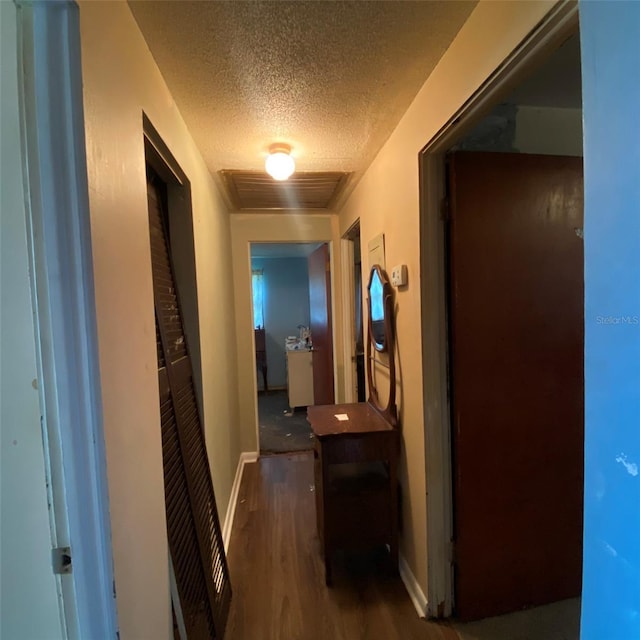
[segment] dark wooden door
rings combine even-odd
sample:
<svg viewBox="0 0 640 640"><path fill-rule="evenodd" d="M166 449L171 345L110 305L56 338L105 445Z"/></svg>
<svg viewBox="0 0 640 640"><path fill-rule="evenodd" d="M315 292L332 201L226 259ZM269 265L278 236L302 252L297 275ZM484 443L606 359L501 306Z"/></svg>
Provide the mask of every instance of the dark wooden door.
<svg viewBox="0 0 640 640"><path fill-rule="evenodd" d="M167 526L169 547L180 603L188 640L219 640L223 638L231 597L231 587L202 427L195 395L191 363L185 339L180 305L176 288L163 214L162 184L148 183L148 202L156 326L156 333Z"/></svg>
<svg viewBox="0 0 640 640"><path fill-rule="evenodd" d="M330 264L328 244L323 244L310 255L308 259L310 310L310 327L312 335L313 351L314 404L334 404L334 396L333 353L331 305Z"/></svg>
<svg viewBox="0 0 640 640"><path fill-rule="evenodd" d="M456 613L462 619L476 619L580 595L581 579L583 480L583 187L581 158L462 152L449 157L450 223L449 227L451 364L454 491L455 571Z"/></svg>

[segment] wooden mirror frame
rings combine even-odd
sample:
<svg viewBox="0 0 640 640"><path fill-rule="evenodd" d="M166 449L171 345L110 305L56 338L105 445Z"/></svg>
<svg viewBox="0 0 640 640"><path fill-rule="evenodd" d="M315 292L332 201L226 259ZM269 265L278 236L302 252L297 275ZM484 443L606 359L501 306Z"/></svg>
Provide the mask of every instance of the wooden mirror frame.
<svg viewBox="0 0 640 640"><path fill-rule="evenodd" d="M395 402L396 392L395 349L395 338L393 316L394 312L393 305L393 291L386 274L379 264L375 264L371 269L367 290L368 334L366 358L367 364L366 372L369 389L368 403L378 410L385 419L393 426L397 427L397 411ZM382 284L382 289L384 320L384 344L380 349L375 341L373 335L371 304L371 287L374 275L378 276ZM389 397L386 406L381 403L377 389L374 383L372 365L374 359L379 366L389 367ZM379 359L375 359L374 352L388 353L388 365Z"/></svg>

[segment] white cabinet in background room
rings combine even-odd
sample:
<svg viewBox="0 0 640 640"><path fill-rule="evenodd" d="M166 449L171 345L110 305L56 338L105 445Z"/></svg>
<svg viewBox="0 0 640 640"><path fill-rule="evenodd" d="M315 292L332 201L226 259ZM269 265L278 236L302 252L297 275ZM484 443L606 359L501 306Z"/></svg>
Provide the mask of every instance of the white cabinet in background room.
<svg viewBox="0 0 640 640"><path fill-rule="evenodd" d="M308 350L291 350L287 352L287 381L289 406L292 408L303 406L314 405L312 351Z"/></svg>

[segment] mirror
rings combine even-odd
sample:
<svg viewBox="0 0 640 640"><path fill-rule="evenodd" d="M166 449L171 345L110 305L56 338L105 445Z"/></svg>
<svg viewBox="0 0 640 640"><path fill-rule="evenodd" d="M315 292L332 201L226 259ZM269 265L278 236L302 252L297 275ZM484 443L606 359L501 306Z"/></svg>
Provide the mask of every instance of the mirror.
<svg viewBox="0 0 640 640"><path fill-rule="evenodd" d="M375 347L379 351L384 351L386 343L385 336L385 321L383 284L379 269L373 268L371 274L371 278L369 286L370 310L371 334Z"/></svg>
<svg viewBox="0 0 640 640"><path fill-rule="evenodd" d="M395 378L395 342L393 322L393 291L386 275L379 265L374 265L371 270L368 288L368 332L369 338L367 342L367 380L369 388L369 401L393 426L397 426L397 416L395 402L396 383ZM386 403L381 402L374 372L379 366L388 369L388 399ZM374 357L375 351L386 354L384 358Z"/></svg>

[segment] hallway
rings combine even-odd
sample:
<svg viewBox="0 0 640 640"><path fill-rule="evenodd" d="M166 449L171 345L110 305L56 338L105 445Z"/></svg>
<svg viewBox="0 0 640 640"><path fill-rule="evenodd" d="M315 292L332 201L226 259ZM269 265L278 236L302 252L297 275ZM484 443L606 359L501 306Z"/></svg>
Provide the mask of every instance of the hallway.
<svg viewBox="0 0 640 640"><path fill-rule="evenodd" d="M579 600L571 600L496 618L463 625L427 621L418 617L400 578L385 574L384 565L374 556L363 557L337 556L334 560L334 586L329 589L324 585L324 568L315 529L315 512L313 492L313 460L310 453L268 456L245 466L228 553L228 558L234 591L225 640L415 640L578 640Z"/></svg>
<svg viewBox="0 0 640 640"><path fill-rule="evenodd" d="M227 638L523 640L625 640L640 638L640 438L640 178L640 140L634 135L640 108L639 59L640 2L443 0L206 2L142 0L30 2L0 2L2 165L1 458L0 637L15 640L87 638L133 640L173 639L171 610L198 629L228 629ZM320 244L329 246L323 279L330 282L334 404L350 404L356 397L353 333L367 301L360 281L378 264L395 279L388 313L395 336L380 365L393 354L396 379L380 370L381 388L394 391L398 425L401 579L337 554L334 587L326 588L316 526L310 452L259 457L251 251L254 244ZM525 326L505 321L518 344L509 350L516 367L473 335L468 342L484 349L468 369L471 415L487 401L478 380L501 392L493 405L519 404L536 416L583 374L542 377L538 394L508 391L488 372L487 359L508 372L526 369L524 355L556 372L556 355L579 351L584 361L584 390L569 404L584 421L584 481L578 481L577 453L565 467L581 491L583 537L569 545L582 568L581 585L550 600L581 594L582 599L555 603L533 622L532 600L512 607L516 614L469 625L421 620L460 610L461 544L451 530L479 531L452 513L460 497L451 480L471 476L453 468L461 458L451 435L460 429L450 405L461 396L449 379L454 329L482 327L502 340L497 324L475 312L490 307L505 319L514 307L543 328L547 350L536 349ZM447 152L482 120L503 113L495 123L509 153L537 154L577 138L583 168L584 218L574 224L547 205L576 199L556 192L546 201L536 196L540 225L523 225L520 206L512 209L524 240L519 246L508 237L510 251L522 258L521 245L541 248L530 262L552 289L564 283L583 298L584 345L557 330L568 308L564 297L534 308L527 287L514 286L506 300L481 299L453 325L447 276L451 231L461 218L447 209L461 182L447 171ZM567 540L547 506L569 512L546 467L564 451L543 440L536 463L518 461L513 452L534 450L518 419L504 420L497 435L491 415L481 445L507 444L498 466L469 444L471 465L498 489L470 502L485 525L504 486L512 489L512 513L488 526L486 539L473 553L477 591L488 595L491 576L515 592L558 570L556 558L533 556L537 539ZM578 36L579 85L553 81L554 104L539 96L493 111L509 93ZM470 272L519 274L515 260L489 267L491 230L473 212L468 245L457 255ZM560 256L556 242L542 246L542 233L561 221L573 244L584 248L582 281L566 278L565 262L552 270L548 258ZM547 497L523 528L536 539L525 544L517 533L500 537L529 503L504 468L532 478L533 494ZM378 507L352 521L355 538L397 518ZM526 564L520 557L498 568L490 550L503 551L505 538L523 551L531 574L513 575ZM228 545L234 606L214 616L227 574L223 548ZM288 183L268 177L267 162L280 154L295 170ZM161 212L150 225L148 176L160 176ZM360 277L352 277L352 232L357 226L361 241ZM336 511L338 524L361 505L356 500ZM158 330L158 307L174 325ZM503 291L496 278L486 277L488 291ZM565 416L555 413L558 435L566 429ZM291 313L290 327L307 321Z"/></svg>
<svg viewBox="0 0 640 640"><path fill-rule="evenodd" d="M417 640L458 640L457 634L448 626L419 619L399 577L387 577L374 561L334 559L334 586L329 590L324 583L324 567L315 530L312 457L310 453L266 457L245 466L228 553L228 559L234 591L225 640Z"/></svg>

